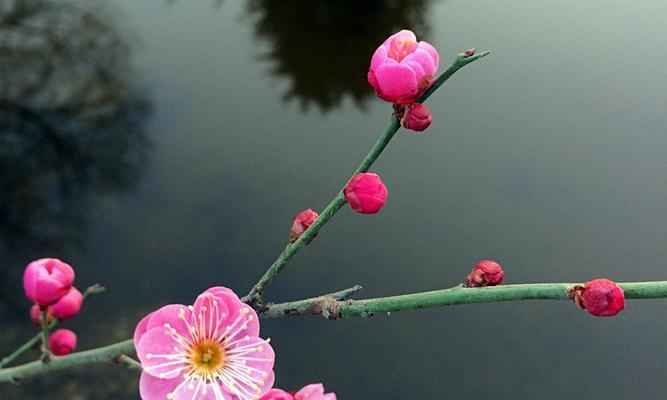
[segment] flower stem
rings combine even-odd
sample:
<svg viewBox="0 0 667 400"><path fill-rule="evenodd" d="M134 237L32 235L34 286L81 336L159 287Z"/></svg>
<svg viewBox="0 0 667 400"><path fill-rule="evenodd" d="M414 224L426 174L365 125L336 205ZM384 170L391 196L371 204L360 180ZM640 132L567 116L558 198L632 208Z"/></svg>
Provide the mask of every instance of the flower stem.
<svg viewBox="0 0 667 400"><path fill-rule="evenodd" d="M283 269L289 260L298 252L308 244L319 231L345 203L344 193L341 189L312 225L293 243L288 245L249 292L242 300L247 303L261 304L261 296L263 292ZM392 115L391 119L384 131L353 174L368 171L392 139L400 127L400 121L396 116ZM417 102L423 102L457 71L464 66L490 53L487 51L468 57L460 55L454 61L437 79L433 84L420 98Z"/></svg>
<svg viewBox="0 0 667 400"><path fill-rule="evenodd" d="M49 362L51 358L51 354L49 346L49 331L48 312L48 308L45 308L40 311L42 312L41 319L42 348L41 361L45 363Z"/></svg>
<svg viewBox="0 0 667 400"><path fill-rule="evenodd" d="M23 354L36 346L36 344L43 340L43 332L41 331L22 345L9 355L0 360L0 368L3 368L11 363ZM84 301L93 295L103 292L105 288L99 284L95 284L90 286L84 291L83 296ZM57 325L57 321L53 321L48 327L49 331L53 331Z"/></svg>

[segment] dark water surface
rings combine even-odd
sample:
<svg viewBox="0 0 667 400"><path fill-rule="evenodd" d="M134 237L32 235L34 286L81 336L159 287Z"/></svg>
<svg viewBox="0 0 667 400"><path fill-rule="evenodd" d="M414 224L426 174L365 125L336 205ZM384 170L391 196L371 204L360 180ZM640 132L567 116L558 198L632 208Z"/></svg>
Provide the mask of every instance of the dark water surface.
<svg viewBox="0 0 667 400"><path fill-rule="evenodd" d="M33 334L20 284L22 269L33 258L56 255L75 265L79 287L101 281L110 290L88 302L79 317L64 325L78 332L81 350L129 338L137 321L146 313L166 303L187 303L206 287L222 284L244 294L286 244L292 215L305 208L323 209L386 126L391 107L375 98L364 79L371 53L381 40L399 28L412 28L441 51L442 71L458 51L473 47L492 50L492 55L465 68L428 101L435 121L427 134L400 132L374 167L391 190L386 208L375 216L359 216L345 207L269 289L267 300L297 299L362 283L364 298L448 287L460 282L475 262L488 257L504 264L507 283L586 280L605 275L616 280L661 280L667 278L667 54L666 1L337 1L114 1L69 5L31 0L9 17L16 0L0 1L0 215L0 352L4 355ZM667 390L667 300L631 301L616 319L592 318L569 302L528 302L461 306L340 321L306 318L264 321L262 331L276 349L277 386L291 389L320 380L343 399L465 399L662 398ZM81 367L32 379L19 386L0 386L0 399L137 399L137 376L119 366Z"/></svg>

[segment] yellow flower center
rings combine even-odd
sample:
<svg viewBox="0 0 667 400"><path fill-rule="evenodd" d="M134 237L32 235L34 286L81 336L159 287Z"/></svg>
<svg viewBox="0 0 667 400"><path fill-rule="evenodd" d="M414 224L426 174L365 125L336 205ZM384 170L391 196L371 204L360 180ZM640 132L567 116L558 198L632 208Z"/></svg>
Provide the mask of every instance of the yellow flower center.
<svg viewBox="0 0 667 400"><path fill-rule="evenodd" d="M214 372L220 369L224 363L225 359L225 353L221 343L210 341L205 341L194 346L191 350L190 359L196 372L203 374L206 374Z"/></svg>

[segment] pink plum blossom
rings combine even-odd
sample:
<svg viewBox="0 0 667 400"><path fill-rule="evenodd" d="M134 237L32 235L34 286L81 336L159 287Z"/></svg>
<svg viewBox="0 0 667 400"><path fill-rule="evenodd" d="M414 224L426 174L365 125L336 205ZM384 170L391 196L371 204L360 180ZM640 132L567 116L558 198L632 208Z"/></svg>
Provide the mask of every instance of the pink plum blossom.
<svg viewBox="0 0 667 400"><path fill-rule="evenodd" d="M360 213L367 214L372 214L376 213L384 206L388 194L388 190L378 175L374 173L359 173L352 178L343 190L345 198L352 209Z"/></svg>
<svg viewBox="0 0 667 400"><path fill-rule="evenodd" d="M275 388L267 392L264 396L259 399L262 400L294 400L294 396L290 393L284 391L280 389Z"/></svg>
<svg viewBox="0 0 667 400"><path fill-rule="evenodd" d="M66 320L76 315L80 311L83 301L83 296L81 292L74 287L71 287L67 294L51 307L54 318L55 317L59 320Z"/></svg>
<svg viewBox="0 0 667 400"><path fill-rule="evenodd" d="M73 283L75 274L72 267L58 259L52 258L45 258L31 262L26 268L24 273L23 282L25 293L28 298L42 308L47 307L55 303L67 294Z"/></svg>
<svg viewBox="0 0 667 400"><path fill-rule="evenodd" d="M336 400L336 395L333 393L324 393L324 386L319 382L318 384L311 384L304 387L295 393L289 393L279 389L272 389L259 400Z"/></svg>
<svg viewBox="0 0 667 400"><path fill-rule="evenodd" d="M270 390L274 381L274 352L268 341L259 338L260 327L257 315L253 309L242 302L234 292L224 287L213 287L199 295L192 306L174 304L165 306L150 314L140 321L135 330L134 341L137 354L143 368L140 383L140 394L143 400L190 400L194 399L215 400L252 400L260 398Z"/></svg>
<svg viewBox="0 0 667 400"><path fill-rule="evenodd" d="M369 83L373 87L380 98L393 103L410 104L415 102L432 83L439 64L439 54L433 46L424 41L418 42L414 33L408 30L403 30L389 37L373 54L367 78Z"/></svg>
<svg viewBox="0 0 667 400"><path fill-rule="evenodd" d="M49 347L51 351L54 355L61 356L69 354L76 348L77 341L77 337L75 333L68 329L59 329L50 334L49 339Z"/></svg>

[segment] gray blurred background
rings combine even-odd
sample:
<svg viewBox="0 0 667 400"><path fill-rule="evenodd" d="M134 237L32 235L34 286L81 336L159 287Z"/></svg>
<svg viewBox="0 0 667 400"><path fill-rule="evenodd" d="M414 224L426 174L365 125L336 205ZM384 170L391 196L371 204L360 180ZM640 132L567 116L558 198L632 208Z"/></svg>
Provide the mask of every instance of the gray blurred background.
<svg viewBox="0 0 667 400"><path fill-rule="evenodd" d="M191 303L199 291L220 284L244 294L286 245L292 216L306 207L321 211L352 172L386 125L392 107L376 98L365 80L371 53L390 33L408 27L440 50L442 72L457 53L473 46L493 53L459 72L428 101L435 122L425 134L401 131L372 169L382 176L390 191L386 207L376 216L361 216L345 207L279 277L267 293L267 301L293 300L362 283L364 298L449 287L461 281L477 261L490 257L504 265L507 283L587 280L603 276L619 281L666 280L667 186L667 52L667 2L482 0L203 1L81 1L3 0L0 6L0 352L3 356L34 334L20 282L22 270L32 258L59 256L76 267L79 288L100 281L109 291L88 301L78 317L62 325L77 331L81 350L128 338L141 316L167 303ZM263 321L262 336L273 338L278 386L289 390L320 381L341 399L662 398L667 389L666 300L631 301L617 318L594 318L568 302L528 302L461 306L335 322L312 317ZM1 399L138 399L136 374L113 365L77 368L27 380L20 386L0 386Z"/></svg>

